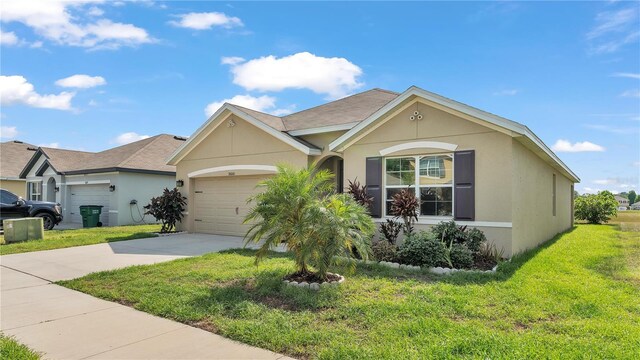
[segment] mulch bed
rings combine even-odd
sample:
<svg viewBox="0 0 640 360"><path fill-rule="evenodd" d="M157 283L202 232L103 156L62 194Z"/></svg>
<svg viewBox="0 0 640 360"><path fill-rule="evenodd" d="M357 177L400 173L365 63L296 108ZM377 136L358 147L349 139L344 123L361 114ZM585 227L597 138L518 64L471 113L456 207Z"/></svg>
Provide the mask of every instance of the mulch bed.
<svg viewBox="0 0 640 360"><path fill-rule="evenodd" d="M315 283L319 283L335 281L340 281L340 275L335 274L331 273L327 273L327 278L326 280L319 277L316 273L304 272L299 272L297 273L291 274L284 277L284 280L293 281L300 283L300 282Z"/></svg>
<svg viewBox="0 0 640 360"><path fill-rule="evenodd" d="M491 270L497 265L496 260L492 258L476 257L474 260L473 269L484 270Z"/></svg>

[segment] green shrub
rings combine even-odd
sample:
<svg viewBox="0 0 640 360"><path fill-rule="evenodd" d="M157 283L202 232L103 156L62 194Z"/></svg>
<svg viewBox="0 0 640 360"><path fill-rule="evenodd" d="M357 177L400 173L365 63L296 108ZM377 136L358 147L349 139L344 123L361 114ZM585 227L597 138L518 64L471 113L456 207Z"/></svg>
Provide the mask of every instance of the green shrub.
<svg viewBox="0 0 640 360"><path fill-rule="evenodd" d="M480 230L476 228L472 228L472 229L467 231L466 236L466 241L465 243L469 250L474 254L479 253L483 244L485 244L487 240L485 234Z"/></svg>
<svg viewBox="0 0 640 360"><path fill-rule="evenodd" d="M420 231L420 232L412 234L406 237L404 242L399 248L397 254L398 259L401 263L405 264L429 267L438 266L444 262L445 250L444 244L431 233L424 231Z"/></svg>
<svg viewBox="0 0 640 360"><path fill-rule="evenodd" d="M575 218L579 220L585 220L593 224L605 223L613 216L617 215L617 211L618 203L612 193L608 191L602 191L597 194L586 194L575 199Z"/></svg>
<svg viewBox="0 0 640 360"><path fill-rule="evenodd" d="M372 252L375 260L380 261L395 262L397 259L397 246L387 241L382 240L375 242L372 246Z"/></svg>
<svg viewBox="0 0 640 360"><path fill-rule="evenodd" d="M451 248L449 254L450 266L457 269L469 268L472 267L474 260L474 256L471 250L465 245L458 244L454 244Z"/></svg>

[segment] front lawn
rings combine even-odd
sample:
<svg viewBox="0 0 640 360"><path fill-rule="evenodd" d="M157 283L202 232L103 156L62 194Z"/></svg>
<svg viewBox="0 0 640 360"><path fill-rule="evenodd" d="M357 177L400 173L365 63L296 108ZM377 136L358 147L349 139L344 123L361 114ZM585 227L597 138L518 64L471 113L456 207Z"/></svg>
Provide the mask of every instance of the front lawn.
<svg viewBox="0 0 640 360"><path fill-rule="evenodd" d="M152 233L160 231L160 225L152 224L154 225L143 225L112 227L101 227L82 229L58 230L53 230L45 231L43 239L8 244L4 244L4 236L0 234L0 255L64 248L69 247L135 239L154 237L158 235Z"/></svg>
<svg viewBox="0 0 640 360"><path fill-rule="evenodd" d="M516 257L509 263L502 263L496 275L459 273L449 276L405 272L375 265L360 265L338 289L324 289L319 292L283 286L280 279L294 268L292 259L286 254L273 254L258 267L254 266L254 251L238 250L152 265L92 274L80 279L60 282L65 286L144 311L205 329L239 341L296 357L331 359L360 358L449 358L453 357L500 358L637 358L640 340L640 268L637 260L640 256L640 240L637 232L623 232L615 225L580 225L540 248Z"/></svg>
<svg viewBox="0 0 640 360"><path fill-rule="evenodd" d="M24 345L20 344L12 338L6 336L0 333L0 359L5 359L36 360L40 359L40 355L30 349Z"/></svg>

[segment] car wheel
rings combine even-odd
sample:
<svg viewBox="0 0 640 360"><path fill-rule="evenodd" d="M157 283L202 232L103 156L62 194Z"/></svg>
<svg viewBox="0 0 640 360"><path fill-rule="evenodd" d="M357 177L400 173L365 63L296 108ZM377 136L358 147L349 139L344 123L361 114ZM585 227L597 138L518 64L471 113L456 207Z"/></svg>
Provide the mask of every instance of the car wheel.
<svg viewBox="0 0 640 360"><path fill-rule="evenodd" d="M43 218L43 226L45 230L51 230L55 227L55 222L53 216L49 214L45 213L40 213L42 214L37 214L36 217L40 217Z"/></svg>

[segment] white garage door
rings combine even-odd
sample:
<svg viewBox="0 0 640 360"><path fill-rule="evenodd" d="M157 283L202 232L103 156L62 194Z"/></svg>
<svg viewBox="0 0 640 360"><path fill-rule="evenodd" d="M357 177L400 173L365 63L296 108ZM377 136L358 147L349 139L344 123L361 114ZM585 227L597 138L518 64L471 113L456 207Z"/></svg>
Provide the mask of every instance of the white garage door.
<svg viewBox="0 0 640 360"><path fill-rule="evenodd" d="M96 185L73 185L68 187L69 199L69 205L67 208L71 217L71 223L82 223L79 206L84 205L99 205L103 206L100 219L104 226L109 226L109 203L110 193L108 184L98 184Z"/></svg>
<svg viewBox="0 0 640 360"><path fill-rule="evenodd" d="M244 236L250 226L242 223L252 205L246 203L247 198L260 190L255 188L259 181L266 179L265 175L258 176L217 177L207 178L197 178L195 184L194 205L195 211L194 218L195 232L225 235Z"/></svg>

